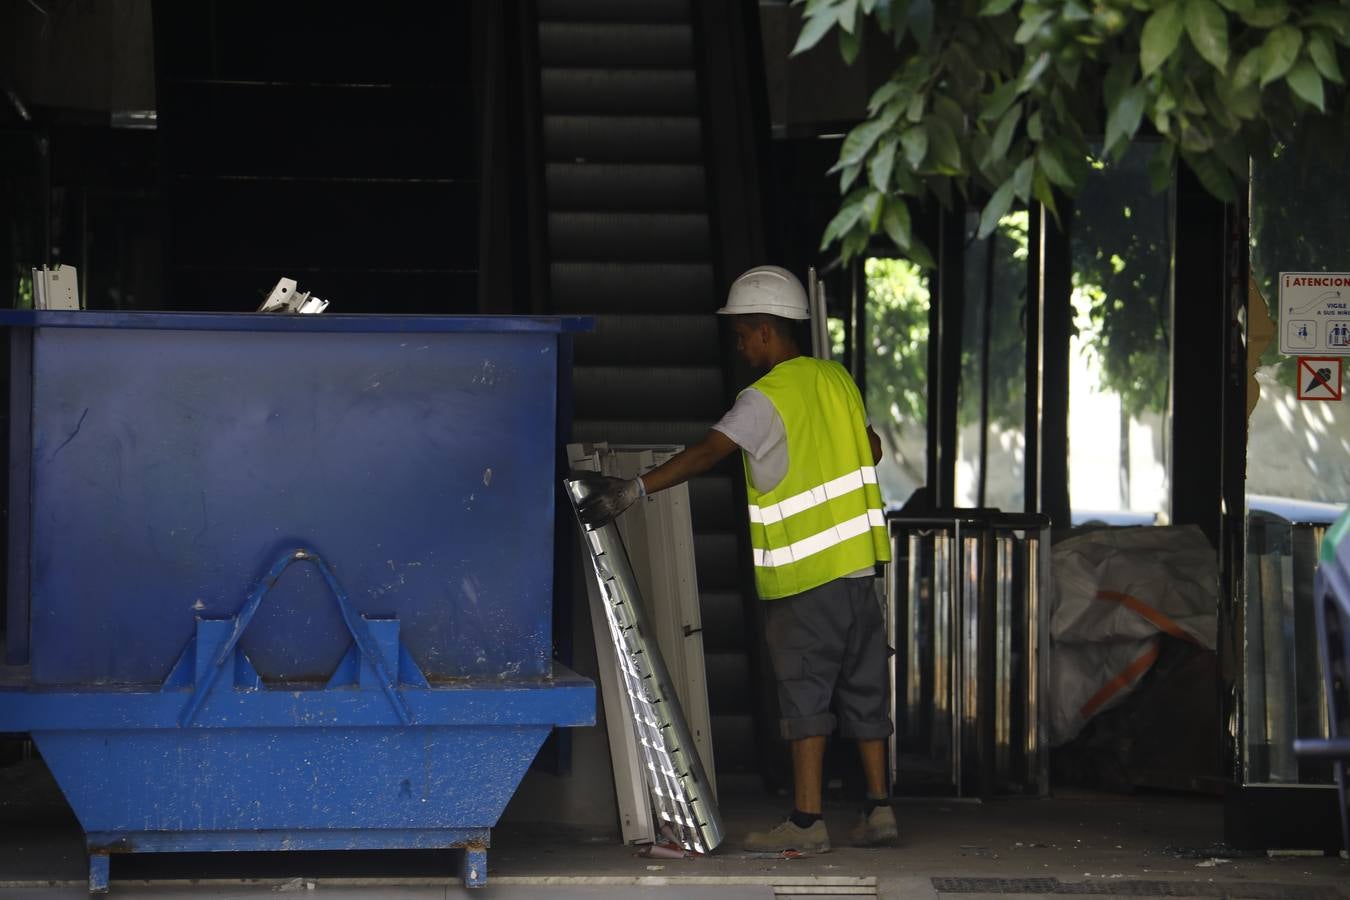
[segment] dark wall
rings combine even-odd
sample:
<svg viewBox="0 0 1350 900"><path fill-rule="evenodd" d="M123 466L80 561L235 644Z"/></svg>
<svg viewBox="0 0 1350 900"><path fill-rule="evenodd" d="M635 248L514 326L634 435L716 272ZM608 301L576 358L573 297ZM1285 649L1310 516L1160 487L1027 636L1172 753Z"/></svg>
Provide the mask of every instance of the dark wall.
<svg viewBox="0 0 1350 900"><path fill-rule="evenodd" d="M320 2L251 2L155 3L155 45L164 182L171 228L166 247L169 287L165 306L180 309L251 309L282 274L298 279L299 287L331 301L331 311L404 313L471 312L477 307L479 185L473 4L401 2L343 8Z"/></svg>

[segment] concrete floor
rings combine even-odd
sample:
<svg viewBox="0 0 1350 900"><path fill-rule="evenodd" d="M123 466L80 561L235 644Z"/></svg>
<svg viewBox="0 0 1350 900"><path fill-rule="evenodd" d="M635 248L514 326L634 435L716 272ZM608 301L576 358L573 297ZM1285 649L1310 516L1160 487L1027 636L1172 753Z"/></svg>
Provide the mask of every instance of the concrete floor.
<svg viewBox="0 0 1350 900"><path fill-rule="evenodd" d="M896 801L903 839L896 848L864 849L845 846L856 811L845 804L826 808L827 821L836 847L834 852L789 860L739 851L739 837L782 816L782 801L762 796L731 796L722 803L729 841L713 855L695 860L648 859L604 835L525 826L496 828L489 856L489 887L473 896L484 898L548 897L563 900L640 895L654 898L720 900L760 897L873 896L952 900L982 900L1011 893L1227 897L1257 900L1350 900L1350 862L1334 857L1244 857L1224 850L1220 802L1207 797L1152 795L1127 796L1062 792L1050 799L1006 799L981 804L934 799ZM420 900L464 895L453 876L459 862L455 853L410 851L397 853L184 854L114 857L113 896L131 898L241 898L281 892L322 892L325 897ZM85 863L80 830L49 784L10 771L0 787L26 784L25 791L0 793L0 898L54 900L84 896Z"/></svg>

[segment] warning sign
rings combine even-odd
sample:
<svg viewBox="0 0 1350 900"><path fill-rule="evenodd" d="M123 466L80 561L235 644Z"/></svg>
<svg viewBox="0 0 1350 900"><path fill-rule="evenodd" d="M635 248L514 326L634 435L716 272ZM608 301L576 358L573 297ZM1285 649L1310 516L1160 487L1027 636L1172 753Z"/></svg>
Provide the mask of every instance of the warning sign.
<svg viewBox="0 0 1350 900"><path fill-rule="evenodd" d="M1350 355L1350 273L1308 273L1286 272L1280 274L1279 297L1280 353L1292 356L1307 354Z"/></svg>
<svg viewBox="0 0 1350 900"><path fill-rule="evenodd" d="M1305 400L1338 401L1342 400L1342 359L1338 357L1299 357L1297 372L1298 399Z"/></svg>

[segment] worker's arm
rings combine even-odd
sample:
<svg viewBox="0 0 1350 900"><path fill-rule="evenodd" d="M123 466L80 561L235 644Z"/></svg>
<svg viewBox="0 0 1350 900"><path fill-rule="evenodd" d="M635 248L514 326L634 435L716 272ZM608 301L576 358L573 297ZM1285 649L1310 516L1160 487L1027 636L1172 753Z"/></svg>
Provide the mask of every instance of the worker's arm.
<svg viewBox="0 0 1350 900"><path fill-rule="evenodd" d="M737 448L736 444L721 431L710 430L704 439L678 453L665 463L638 478L625 479L589 474L583 476L589 483L589 494L578 506L578 516L589 527L599 527L609 523L641 497L679 484L710 469Z"/></svg>
<svg viewBox="0 0 1350 900"><path fill-rule="evenodd" d="M873 459L874 465L879 464L882 458L882 446L879 436L869 424L867 427L867 432Z"/></svg>
<svg viewBox="0 0 1350 900"><path fill-rule="evenodd" d="M707 471L737 449L737 445L721 431L710 430L704 439L678 453L669 460L641 477L646 493L654 493L679 484Z"/></svg>

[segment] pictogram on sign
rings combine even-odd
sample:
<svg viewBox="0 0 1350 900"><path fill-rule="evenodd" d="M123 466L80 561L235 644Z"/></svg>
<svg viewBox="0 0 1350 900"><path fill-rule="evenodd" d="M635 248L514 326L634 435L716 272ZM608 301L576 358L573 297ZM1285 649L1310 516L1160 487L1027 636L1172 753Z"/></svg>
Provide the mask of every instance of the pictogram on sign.
<svg viewBox="0 0 1350 900"><path fill-rule="evenodd" d="M1298 400L1338 401L1342 399L1342 357L1299 357L1297 373Z"/></svg>

